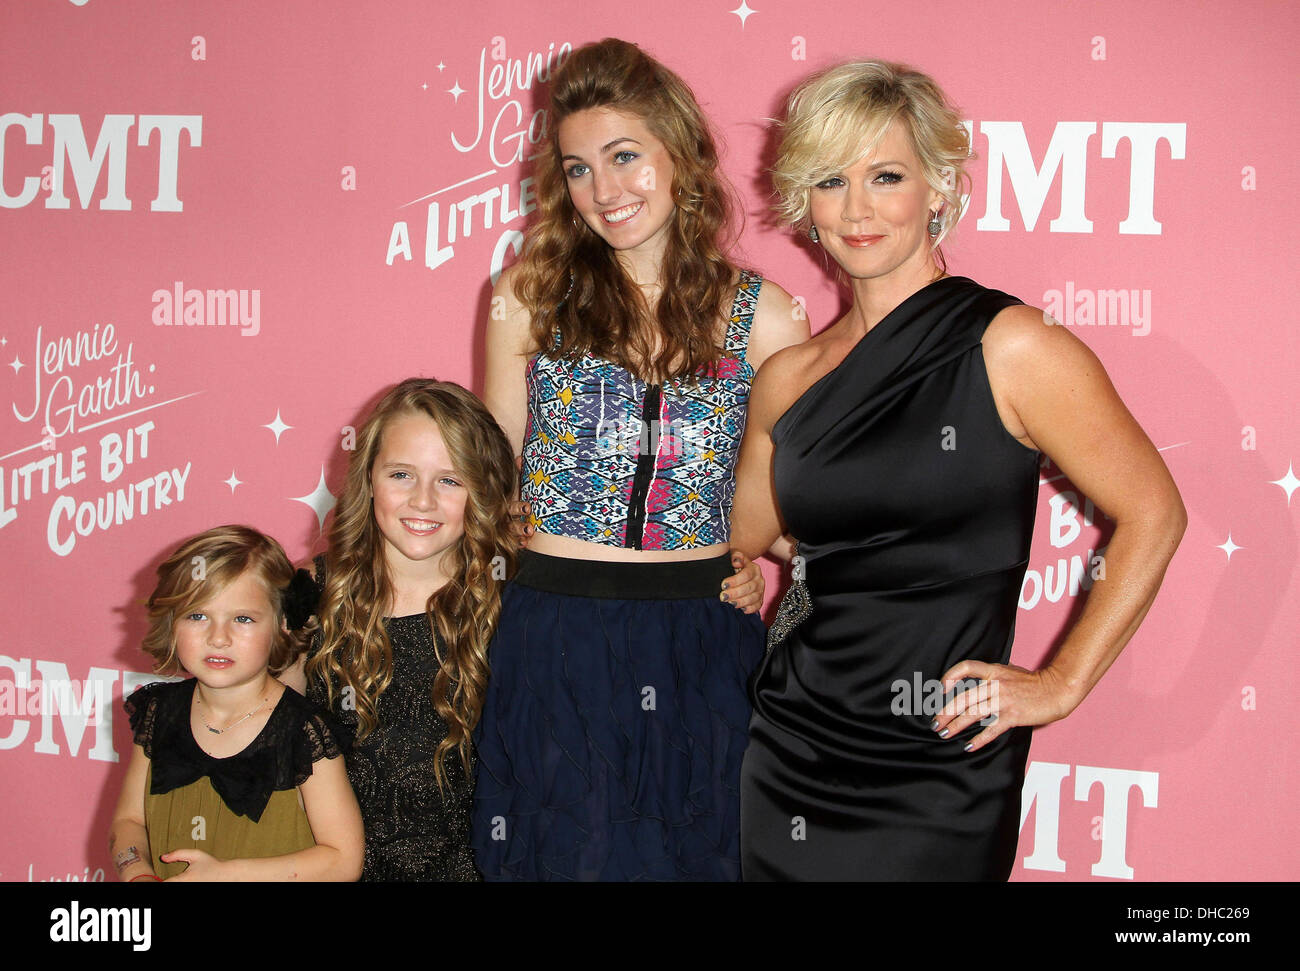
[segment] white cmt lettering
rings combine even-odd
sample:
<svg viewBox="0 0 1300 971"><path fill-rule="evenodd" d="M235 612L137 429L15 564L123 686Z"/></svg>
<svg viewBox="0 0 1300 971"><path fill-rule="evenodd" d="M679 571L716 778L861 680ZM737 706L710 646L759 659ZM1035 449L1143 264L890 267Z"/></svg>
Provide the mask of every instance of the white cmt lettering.
<svg viewBox="0 0 1300 971"><path fill-rule="evenodd" d="M1158 789L1158 773L1152 772L1084 766L1080 765L1076 775L1075 800L1082 802L1087 801L1094 784L1100 782L1103 790L1101 857L1091 868L1092 875L1132 879L1135 873L1126 861L1128 806L1130 789L1137 787L1141 791L1143 806L1149 808L1157 807Z"/></svg>
<svg viewBox="0 0 1300 971"><path fill-rule="evenodd" d="M1115 158L1118 141L1128 140L1131 146L1129 211L1127 217L1119 225L1118 231L1122 234L1161 234L1162 226L1154 217L1154 180L1157 143L1162 139L1169 143L1171 160L1185 159L1186 123L1126 123L1108 122L1103 125L1101 152L1102 158Z"/></svg>
<svg viewBox="0 0 1300 971"><path fill-rule="evenodd" d="M1004 162L1026 229L1032 231L1059 169L1062 175L1060 215L1048 227L1055 232L1092 232L1092 223L1084 215L1084 203L1087 143L1096 130L1096 124L1089 122L1059 122L1054 131L1041 167L1035 168L1022 122L982 122L979 129L988 139L989 153L986 213L976 224L979 230L1009 231L1010 223L1002 214L1002 174Z"/></svg>
<svg viewBox="0 0 1300 971"><path fill-rule="evenodd" d="M9 128L16 125L23 129L26 145L40 145L42 114L27 116L11 112L0 116L0 208L21 208L33 202L40 187L40 179L36 176L26 176L23 180L23 188L17 196L8 195L4 187L4 158L6 133Z"/></svg>
<svg viewBox="0 0 1300 971"><path fill-rule="evenodd" d="M44 206L48 209L69 209L72 205L66 190L66 173L70 170L81 210L89 208L102 173L105 177L99 209L109 211L130 211L133 205L126 194L129 134L138 117L130 114L105 114L92 150L88 145L82 117L75 114L9 113L0 116L0 208L20 208L33 203L41 185L38 176L24 176L19 194L11 196L5 189L5 144L8 128L21 127L26 146L43 144L42 120L46 120L53 133L50 191ZM188 133L190 148L202 147L202 115L140 115L137 147L148 147L158 132L158 159L157 192L149 207L153 211L180 212L184 207L177 193L181 131Z"/></svg>
<svg viewBox="0 0 1300 971"><path fill-rule="evenodd" d="M0 670L6 669L13 672L14 676L13 682L19 690L25 690L31 682L32 663L30 658L16 659L0 654ZM30 729L30 723L25 719L15 718L9 732L0 739L0 750L16 748L24 742Z"/></svg>
<svg viewBox="0 0 1300 971"><path fill-rule="evenodd" d="M1088 142L1097 129L1096 122L1058 122L1040 166L1036 166L1021 122L982 121L979 131L989 140L986 213L977 221L977 230L1010 231L1010 224L1001 210L1004 166L1026 230L1033 230L1058 172L1061 178L1061 206L1059 215L1048 225L1051 232L1092 233L1093 225L1085 213ZM1162 226L1154 217L1154 192L1157 146L1162 139L1170 145L1170 160L1185 159L1186 124L1102 122L1100 158L1115 159L1119 142L1126 140L1131 144L1128 213L1117 229L1122 234L1161 234ZM973 132L973 122L966 122L967 129Z"/></svg>
<svg viewBox="0 0 1300 971"><path fill-rule="evenodd" d="M71 205L64 191L65 160L72 171L82 209L88 208L104 161L108 161L107 193L100 203L100 210L130 210L131 204L125 193L126 156L127 135L135 120L133 115L105 115L93 154L88 151L80 116L69 114L50 114L49 123L54 132L54 177L50 194L45 203L46 208L67 209Z"/></svg>
<svg viewBox="0 0 1300 971"><path fill-rule="evenodd" d="M8 730L0 739L0 750L17 748L28 739L32 721L39 716L42 730L32 749L41 754L61 755L64 751L55 739L56 715L70 757L80 756L86 728L94 727L94 744L84 753L89 759L117 763L119 757L113 746L113 689L120 675L123 697L128 696L142 685L175 678L163 678L153 673L110 670L91 666L86 680L78 681L71 679L65 662L49 660L0 656L0 672L13 672L13 681L0 675L0 681L18 691L40 690L40 696L25 701L21 711L16 704L17 698L0 692L0 699L14 702L0 710L0 715L13 720ZM39 681L32 681L33 664L40 675Z"/></svg>
<svg viewBox="0 0 1300 971"><path fill-rule="evenodd" d="M112 707L106 704L93 718L80 706L62 710L51 710L54 706L48 706L41 713L41 734L33 749L36 753L58 755L61 747L55 742L54 719L57 714L71 756L77 756L87 724L93 722L95 729L95 743L88 753L90 758L101 761L115 762L119 760L112 743ZM113 686L118 678L118 671L91 666L85 685L95 684L94 697L111 698ZM37 660L36 666L44 683L52 685L65 685L71 680L65 663L55 661Z"/></svg>
<svg viewBox="0 0 1300 971"><path fill-rule="evenodd" d="M1034 835L1034 852L1023 861L1025 868L1054 872L1064 872L1066 867L1058 852L1059 839L1060 789L1063 780L1069 775L1071 767L1067 764L1044 762L1030 762L1022 788L1020 825L1021 832L1030 811L1037 806Z"/></svg>
<svg viewBox="0 0 1300 971"><path fill-rule="evenodd" d="M1126 861L1129 792L1136 786L1142 792L1143 807L1156 808L1158 793L1158 773L1152 772L1078 765L1074 797L1077 802L1087 802L1094 785L1100 781L1103 791L1102 823L1100 829L1101 857L1091 868L1092 875L1132 879L1135 873ZM1020 827L1022 831L1031 810L1035 810L1034 849L1023 861L1024 868L1055 872L1066 872L1066 865L1059 855L1059 822L1062 784L1072 768L1067 764L1031 762L1028 768L1022 790Z"/></svg>

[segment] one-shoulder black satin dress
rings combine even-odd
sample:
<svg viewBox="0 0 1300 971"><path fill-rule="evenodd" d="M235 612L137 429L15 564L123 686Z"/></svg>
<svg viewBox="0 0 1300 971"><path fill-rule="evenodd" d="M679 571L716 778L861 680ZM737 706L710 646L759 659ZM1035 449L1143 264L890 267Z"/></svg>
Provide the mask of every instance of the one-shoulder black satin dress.
<svg viewBox="0 0 1300 971"><path fill-rule="evenodd" d="M989 387L980 341L992 317L1018 299L953 276L917 291L867 333L837 368L808 388L773 428L775 485L780 507L804 561L812 612L768 656L754 676L751 736L742 771L742 867L745 880L1006 880L1014 862L1030 729L1017 727L969 755L962 747L984 727L978 723L945 740L929 728L941 696L938 680L963 658L1007 664L1035 517L1039 455L1013 439L1001 422Z"/></svg>

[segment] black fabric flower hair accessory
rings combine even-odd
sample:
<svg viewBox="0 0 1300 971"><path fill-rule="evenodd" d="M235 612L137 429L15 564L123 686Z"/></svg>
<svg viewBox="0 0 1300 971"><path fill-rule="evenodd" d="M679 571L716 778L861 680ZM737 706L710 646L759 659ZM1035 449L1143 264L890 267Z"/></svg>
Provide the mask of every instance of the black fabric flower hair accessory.
<svg viewBox="0 0 1300 971"><path fill-rule="evenodd" d="M319 598L319 590L311 574L307 570L299 568L295 573L289 584L282 590L282 604L287 627L291 630L298 630L304 628L317 609Z"/></svg>

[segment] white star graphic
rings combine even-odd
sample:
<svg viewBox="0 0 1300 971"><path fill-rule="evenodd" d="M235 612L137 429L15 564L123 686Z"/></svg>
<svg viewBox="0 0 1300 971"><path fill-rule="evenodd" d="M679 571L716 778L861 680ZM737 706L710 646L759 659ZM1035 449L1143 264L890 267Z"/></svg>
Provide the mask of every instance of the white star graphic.
<svg viewBox="0 0 1300 971"><path fill-rule="evenodd" d="M336 497L328 490L322 465L318 483L313 491L307 495L299 497L289 497L294 501L300 502L310 507L317 516L320 528L323 529L324 518L336 503Z"/></svg>
<svg viewBox="0 0 1300 971"><path fill-rule="evenodd" d="M9 366L12 367L16 375L24 365L17 356L16 356Z"/></svg>
<svg viewBox="0 0 1300 971"><path fill-rule="evenodd" d="M272 430L276 438L277 445L283 432L290 429L295 426L290 426L284 423L281 417L278 408L275 418L272 422L262 426Z"/></svg>
<svg viewBox="0 0 1300 971"><path fill-rule="evenodd" d="M740 6L730 12L736 15L741 21L743 30L745 25L747 18L758 11L748 6L746 0L742 0Z"/></svg>
<svg viewBox="0 0 1300 971"><path fill-rule="evenodd" d="M237 486L244 483L236 477L234 469L229 479L223 480L230 488L233 495Z"/></svg>
<svg viewBox="0 0 1300 971"><path fill-rule="evenodd" d="M1230 533L1227 541L1223 544L1218 545L1216 548L1222 549L1227 555L1229 562L1232 555L1236 550L1245 548L1234 543Z"/></svg>
<svg viewBox="0 0 1300 971"><path fill-rule="evenodd" d="M422 83L421 87L422 89L423 90L427 91L428 87L428 83Z"/></svg>
<svg viewBox="0 0 1300 971"><path fill-rule="evenodd" d="M7 346L7 339L3 337L0 337L0 347Z"/></svg>
<svg viewBox="0 0 1300 971"><path fill-rule="evenodd" d="M446 64L440 61L437 66L437 68L441 73L445 68Z"/></svg>
<svg viewBox="0 0 1300 971"><path fill-rule="evenodd" d="M460 87L457 78L457 80L452 88L447 91L453 95L454 100L458 101L459 96L465 92L465 89Z"/></svg>
<svg viewBox="0 0 1300 971"><path fill-rule="evenodd" d="M1289 462L1287 474L1279 480L1272 480L1272 484L1277 485L1286 492L1288 508L1290 503L1293 492L1300 486L1300 480L1295 475L1293 470L1292 463Z"/></svg>

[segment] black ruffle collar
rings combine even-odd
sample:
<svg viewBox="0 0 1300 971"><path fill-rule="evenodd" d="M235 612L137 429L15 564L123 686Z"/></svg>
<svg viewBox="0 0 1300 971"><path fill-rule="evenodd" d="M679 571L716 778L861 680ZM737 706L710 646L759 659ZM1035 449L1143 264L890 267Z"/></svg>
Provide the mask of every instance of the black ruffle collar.
<svg viewBox="0 0 1300 971"><path fill-rule="evenodd" d="M159 713L160 731L155 739L150 792L154 795L161 795L193 783L206 776L215 790L232 812L258 822L277 786L279 763L275 749L268 740L279 736L278 723L290 714L292 690L286 688L258 735L240 752L225 758L216 758L203 751L194 738L190 724L190 712L196 682L190 678L187 690L175 692L175 702Z"/></svg>

